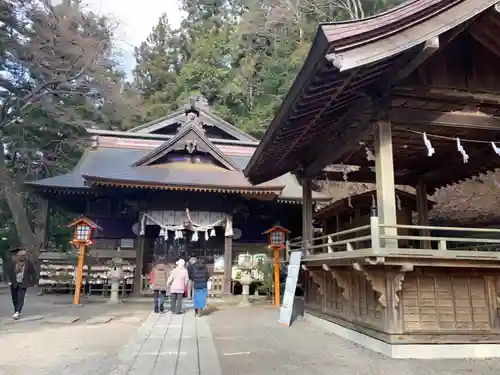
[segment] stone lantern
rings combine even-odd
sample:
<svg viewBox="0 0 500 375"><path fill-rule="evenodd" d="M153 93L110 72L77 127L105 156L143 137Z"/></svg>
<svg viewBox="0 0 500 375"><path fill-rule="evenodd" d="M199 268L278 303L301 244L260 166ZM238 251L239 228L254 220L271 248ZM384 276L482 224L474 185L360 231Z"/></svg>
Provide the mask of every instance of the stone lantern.
<svg viewBox="0 0 500 375"><path fill-rule="evenodd" d="M124 274L123 270L124 260L118 254L120 253L120 249L117 249L117 256L113 257L109 262L111 266L110 276L111 286L111 290L110 297L108 303L113 304L121 304L119 297L119 290L120 284L124 279Z"/></svg>
<svg viewBox="0 0 500 375"><path fill-rule="evenodd" d="M251 255L247 252L246 254L242 255L239 261L239 266L241 270L241 278L239 281L242 286L242 291L241 300L239 305L243 307L250 306L249 296L250 286L253 280L251 274L253 266L253 259Z"/></svg>

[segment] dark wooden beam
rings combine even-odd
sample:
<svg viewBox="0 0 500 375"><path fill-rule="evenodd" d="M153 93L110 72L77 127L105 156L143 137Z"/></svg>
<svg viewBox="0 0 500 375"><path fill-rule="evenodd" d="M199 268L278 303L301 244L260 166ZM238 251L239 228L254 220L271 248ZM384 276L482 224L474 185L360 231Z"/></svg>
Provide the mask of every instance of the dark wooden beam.
<svg viewBox="0 0 500 375"><path fill-rule="evenodd" d="M370 103L372 112L368 116L365 112L360 116L358 126L353 131L349 132L347 130L357 116L348 123L347 121L342 124L337 124L335 133L344 135L331 144L325 147L324 139L322 139L324 151L311 163L305 169L306 174L312 176L319 173L325 166L336 162L348 152L360 147L358 143L374 130L369 126L370 122L374 122L379 114L376 113L378 109L383 107L390 94L388 94L393 86L408 76L439 49L439 39L437 37L427 40L421 50L416 56L409 56L398 63L396 65L387 76L388 81L383 84L379 91L381 93L380 98L377 103ZM362 108L353 108L358 113L363 112ZM368 103L358 103L366 109Z"/></svg>
<svg viewBox="0 0 500 375"><path fill-rule="evenodd" d="M288 155L294 150L296 145L299 143L309 130L330 106L334 101L342 95L344 89L349 86L350 82L355 78L358 71L358 69L354 69L350 74L344 81L329 97L324 105L317 113L308 123L304 128L300 135L301 136L296 137L295 139L288 149L291 151L286 152L276 161L275 166L280 166Z"/></svg>
<svg viewBox="0 0 500 375"><path fill-rule="evenodd" d="M360 100L354 105L350 107L340 121L335 125L335 134L326 135L319 141L322 145L320 149L319 146L312 146L310 151L315 153L322 148L323 150L305 170L306 176L314 176L320 173L324 167L340 159L349 152L360 147L358 143L369 134L373 130L366 125L373 119L374 113L372 101L367 97ZM357 118L360 124L352 131L347 130Z"/></svg>
<svg viewBox="0 0 500 375"><path fill-rule="evenodd" d="M473 129L496 130L500 130L500 117L497 117L481 113L469 112L441 112L417 109L399 108L393 108L390 115L391 121L405 126L417 128L422 125L441 127L468 128Z"/></svg>
<svg viewBox="0 0 500 375"><path fill-rule="evenodd" d="M490 105L499 106L500 104L500 95L493 93L485 93L473 92L463 89L456 89L442 88L430 86L398 86L393 91L393 97L396 99L400 98L402 99L409 100L413 99L418 100L425 101L427 98L434 101L439 100L457 103L462 103L466 102L472 105L482 106L485 105L492 106Z"/></svg>
<svg viewBox="0 0 500 375"><path fill-rule="evenodd" d="M429 193L436 189L467 179L491 169L495 168L495 161L492 159L494 154L490 147L485 148L468 152L469 160L467 163L463 163L463 158L459 155L451 160L448 158L441 158L436 160L436 168L428 170L424 173L419 173L416 171L415 176L419 175L421 180L426 184ZM496 167L500 167L500 156L497 162Z"/></svg>
<svg viewBox="0 0 500 375"><path fill-rule="evenodd" d="M363 168L358 171L352 171L347 174L347 182L364 183L375 183L376 178L375 173L367 168ZM329 171L317 176L314 180L324 180L333 181L344 182L344 176L342 172L333 172ZM406 176L395 176L395 183L398 185L405 185L414 186L416 183L416 178L414 178L410 175Z"/></svg>

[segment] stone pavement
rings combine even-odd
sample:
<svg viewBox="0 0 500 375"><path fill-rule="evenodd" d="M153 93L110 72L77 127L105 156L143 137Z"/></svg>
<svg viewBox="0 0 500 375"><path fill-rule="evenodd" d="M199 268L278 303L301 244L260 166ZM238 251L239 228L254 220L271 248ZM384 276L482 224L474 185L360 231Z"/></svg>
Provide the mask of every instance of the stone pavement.
<svg viewBox="0 0 500 375"><path fill-rule="evenodd" d="M222 308L207 317L218 353L223 375L396 375L463 375L467 374L494 375L500 374L500 360L497 358L489 360L408 360L392 359L366 349L325 331L303 320L294 322L289 328L278 323L279 311L272 307L255 307L249 308Z"/></svg>
<svg viewBox="0 0 500 375"><path fill-rule="evenodd" d="M157 375L161 374L178 375L222 375L217 354L206 317L196 318L192 310L180 315L174 315L169 312L165 314L159 314L151 313L136 334L124 348L119 356L119 363L111 370L110 375Z"/></svg>

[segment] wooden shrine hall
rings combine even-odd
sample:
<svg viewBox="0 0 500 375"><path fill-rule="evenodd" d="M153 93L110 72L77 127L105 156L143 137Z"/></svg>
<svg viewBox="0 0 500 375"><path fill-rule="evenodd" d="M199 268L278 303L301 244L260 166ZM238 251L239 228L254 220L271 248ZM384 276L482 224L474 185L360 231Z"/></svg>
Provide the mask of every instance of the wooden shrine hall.
<svg viewBox="0 0 500 375"><path fill-rule="evenodd" d="M302 268L306 274L305 303L308 318L348 339L392 357L407 358L500 357L500 253L487 250L500 242L500 229L429 226L427 195L438 189L500 167L500 73L496 67L500 62L500 13L495 0L420 0L406 3L382 14L362 20L320 25L303 67L244 172L252 183L259 184L288 172L294 173L302 182L304 200L302 241L290 244L291 249L303 251ZM376 182L375 207L367 224L313 238L311 191L312 180L324 178L354 182ZM419 225L398 223L395 184L416 187ZM410 239L416 247L408 248L401 244Z"/></svg>
<svg viewBox="0 0 500 375"><path fill-rule="evenodd" d="M126 283L134 294L147 293L149 289L147 282L149 273L157 261L166 261L172 268L179 257L187 260L191 257L203 259L210 270L214 285L211 294L220 295L234 292L233 268L240 254L267 254L267 237L261 234L278 222L298 235L301 229L301 188L296 178L288 173L271 182L255 186L249 183L242 172L258 144L257 140L215 115L205 98L196 96L189 99L184 108L166 116L127 131L88 129L90 144L73 170L65 174L27 183L28 187L47 203L64 207L70 212L88 217L102 228L96 235L87 257L88 268L83 281L94 288L108 285L109 260L118 255L127 262ZM44 285L58 286L72 280L73 266L58 264L50 256L51 263L42 265ZM327 201L329 196L314 191L314 200ZM63 273L69 275L65 279L44 276Z"/></svg>

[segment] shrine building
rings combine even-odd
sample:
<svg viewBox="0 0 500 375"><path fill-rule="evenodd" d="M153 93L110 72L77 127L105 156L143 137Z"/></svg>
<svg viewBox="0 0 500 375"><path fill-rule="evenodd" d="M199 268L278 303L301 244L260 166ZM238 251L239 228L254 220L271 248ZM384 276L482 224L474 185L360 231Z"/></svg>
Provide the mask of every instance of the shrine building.
<svg viewBox="0 0 500 375"><path fill-rule="evenodd" d="M127 131L88 129L90 144L73 170L69 173L28 183L29 188L52 205L58 205L73 213L91 218L102 230L96 233L94 243L89 250L89 258L92 264L87 275L87 283L102 283L106 277L100 271L105 269L106 262L118 254L128 262L129 281L137 295L145 288L144 277L158 258L173 264L178 258L203 257L214 275L220 275L220 293L231 293L231 272L238 255L244 253L267 254L267 237L261 234L277 223L289 229L296 236L300 235L302 190L295 176L289 173L267 182L256 185L249 184L242 171L258 145L258 140L216 116L202 97L191 98L185 109ZM315 191L314 200L328 201L327 195Z"/></svg>
<svg viewBox="0 0 500 375"><path fill-rule="evenodd" d="M302 275L305 280L305 306L307 319L349 340L394 358L483 358L500 356L500 229L496 227L435 226L429 224L430 195L439 189L462 182L500 167L500 38L500 8L495 0L422 0L407 2L388 11L366 19L320 24L303 66L244 172L256 187L291 171L303 182L303 239L289 243L289 250L302 253ZM314 213L311 188L312 182L321 179L376 184L374 193L341 201ZM324 221L325 235L314 236L313 215ZM395 186L411 187L416 194L413 198Z"/></svg>

